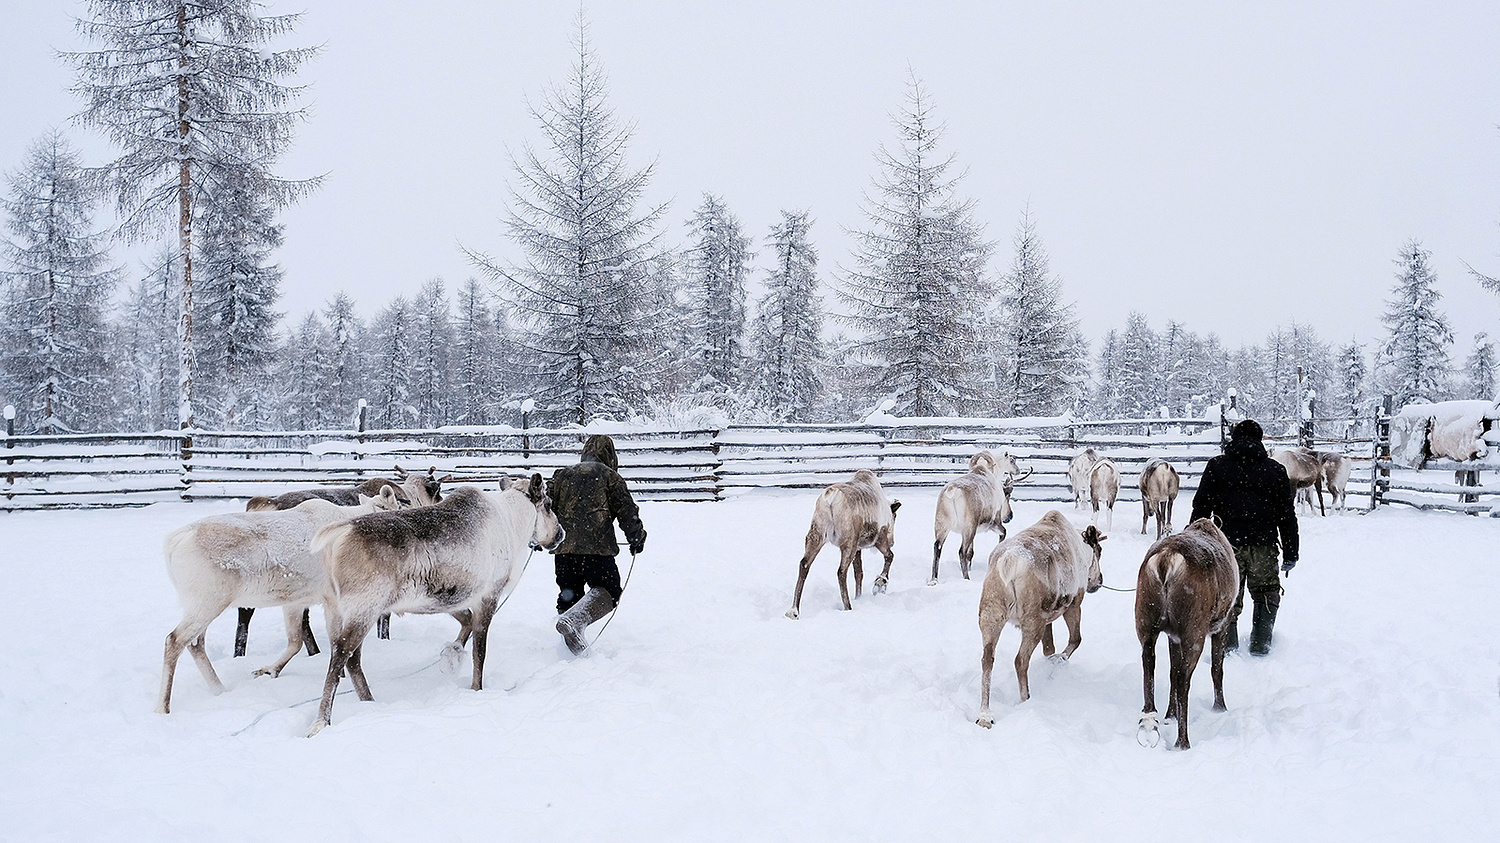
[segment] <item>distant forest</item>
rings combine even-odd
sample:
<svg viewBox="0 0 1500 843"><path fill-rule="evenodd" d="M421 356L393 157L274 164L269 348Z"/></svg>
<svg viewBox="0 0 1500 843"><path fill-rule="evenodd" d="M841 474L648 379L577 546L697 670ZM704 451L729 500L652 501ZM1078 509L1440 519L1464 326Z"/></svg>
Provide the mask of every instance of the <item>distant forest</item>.
<svg viewBox="0 0 1500 843"><path fill-rule="evenodd" d="M1292 425L1311 398L1318 416L1367 418L1382 392L1409 401L1496 396L1494 343L1482 333L1459 349L1439 303L1429 254L1416 240L1400 245L1378 347L1326 342L1312 326L1295 322L1274 328L1261 343L1232 348L1179 322L1154 325L1140 312L1092 343L1080 331L1073 304L1052 272L1036 219L1024 212L1006 251L986 239L921 80L910 77L889 138L875 140L874 170L849 270L820 270L811 212L791 208L766 232L747 232L723 198L706 192L691 213L686 243L665 243L666 206L642 205L654 168L629 162L630 129L609 108L607 82L580 20L572 72L535 104L536 133L516 157L510 216L503 226L515 260L471 251L474 275L452 288L438 278L393 301L363 304L340 292L316 313L280 314L282 209L319 188L317 181L283 180L274 170L304 116L292 78L316 49L267 50L267 43L293 34L298 15L260 17L252 0L199 5L163 0L93 0L81 30L91 49L63 54L76 73L77 124L108 137L119 157L87 164L62 129L37 139L6 178L0 256L0 402L16 407L18 432L348 428L364 398L371 428L425 428L451 424L517 423L522 402L533 400L537 424L700 415L739 421L827 421L857 418L888 398L903 416L1200 417L1233 389L1243 410L1274 425ZM160 246L146 266L123 267L111 252L121 242ZM1500 294L1500 282L1475 273L1475 281Z"/></svg>

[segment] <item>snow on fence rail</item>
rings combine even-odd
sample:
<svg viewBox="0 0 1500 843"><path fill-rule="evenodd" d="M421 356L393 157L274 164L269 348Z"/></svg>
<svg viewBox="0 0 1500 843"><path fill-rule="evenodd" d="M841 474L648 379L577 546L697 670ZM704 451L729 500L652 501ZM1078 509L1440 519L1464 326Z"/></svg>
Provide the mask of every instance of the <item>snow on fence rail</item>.
<svg viewBox="0 0 1500 843"><path fill-rule="evenodd" d="M836 425L752 425L686 430L648 429L608 423L568 429L517 428L503 425L446 427L428 430L231 432L198 430L129 434L25 435L4 437L6 465L0 509L138 506L167 500L244 498L318 485L350 485L368 477L393 476L397 468L451 474L457 483L495 484L502 475L544 474L576 461L581 438L591 433L609 433L615 438L623 473L638 499L713 500L753 487L814 488L845 480L857 469L870 468L891 488L937 488L964 472L970 456L979 449L1009 450L1034 472L1016 490L1017 499L1071 501L1066 472L1068 460L1089 446L1117 461L1124 474L1121 501L1139 500L1134 478L1149 459L1163 456L1181 473L1183 494L1192 495L1206 460L1220 451L1221 421L1200 419L1134 419L1083 422L1070 419L902 419L877 415L863 423Z"/></svg>
<svg viewBox="0 0 1500 843"><path fill-rule="evenodd" d="M1410 405L1393 414L1390 395L1386 396L1376 421L1369 479L1370 508L1386 503L1400 504L1423 510L1435 510L1500 517L1500 482L1483 483L1482 472L1500 472L1500 403L1465 401ZM1453 472L1454 481L1450 483L1431 479L1434 475L1425 472Z"/></svg>

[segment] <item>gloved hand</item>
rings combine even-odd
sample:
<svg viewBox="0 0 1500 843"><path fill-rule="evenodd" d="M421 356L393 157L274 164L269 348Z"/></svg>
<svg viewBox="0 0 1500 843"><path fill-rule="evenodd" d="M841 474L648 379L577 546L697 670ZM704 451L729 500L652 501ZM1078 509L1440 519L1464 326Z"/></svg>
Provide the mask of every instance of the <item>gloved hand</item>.
<svg viewBox="0 0 1500 843"><path fill-rule="evenodd" d="M629 549L633 556L638 555L644 551L645 539L643 538L636 542L630 542Z"/></svg>
<svg viewBox="0 0 1500 843"><path fill-rule="evenodd" d="M1289 576L1290 571L1294 568L1298 560L1290 558L1285 558L1281 566L1281 571L1285 574Z"/></svg>

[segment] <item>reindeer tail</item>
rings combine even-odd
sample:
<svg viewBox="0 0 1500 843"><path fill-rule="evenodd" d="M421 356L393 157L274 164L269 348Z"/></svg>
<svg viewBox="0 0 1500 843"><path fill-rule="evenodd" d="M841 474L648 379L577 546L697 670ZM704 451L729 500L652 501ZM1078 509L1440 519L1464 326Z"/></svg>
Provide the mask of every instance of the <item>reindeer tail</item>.
<svg viewBox="0 0 1500 843"><path fill-rule="evenodd" d="M313 553L322 555L335 596L339 596L339 588L336 566L333 564L344 541L352 531L351 525L346 521L324 526L314 533L309 546Z"/></svg>

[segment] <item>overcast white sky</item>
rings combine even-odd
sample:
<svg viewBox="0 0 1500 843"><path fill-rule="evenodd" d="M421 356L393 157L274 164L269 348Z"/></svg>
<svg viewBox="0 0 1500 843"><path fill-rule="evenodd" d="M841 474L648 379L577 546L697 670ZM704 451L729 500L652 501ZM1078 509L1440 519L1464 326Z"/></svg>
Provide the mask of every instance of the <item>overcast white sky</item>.
<svg viewBox="0 0 1500 843"><path fill-rule="evenodd" d="M1500 2L1072 3L592 0L585 4L594 49L608 72L616 114L636 124L631 160L658 166L648 201L671 200L669 241L675 242L704 191L722 195L758 243L783 208L812 210L825 280L849 260L843 228L861 226L860 199L871 183L876 145L894 139L888 116L899 106L909 65L926 84L967 177L962 186L998 248L994 271L1008 266L1015 227L1026 204L1093 342L1138 308L1159 328L1171 317L1235 343L1259 340L1278 322L1309 321L1328 341L1375 340L1399 247L1413 237L1430 249L1463 359L1475 330L1500 335L1500 301L1469 278L1462 261L1500 275ZM504 257L513 253L500 232L511 173L506 151L539 136L525 102L569 74L575 2L433 2L422 7L385 0L305 0L305 15L293 43L326 45L304 74L311 114L280 170L290 178L327 173L325 188L286 213L284 308L295 318L347 289L365 316L434 275L454 286L473 273L457 244ZM66 120L78 107L54 50L80 48L71 23L82 3L11 0L0 35L0 170L15 171L30 140ZM80 130L75 135L94 164L110 151ZM269 12L299 11L303 4L272 0Z"/></svg>

